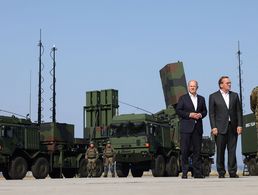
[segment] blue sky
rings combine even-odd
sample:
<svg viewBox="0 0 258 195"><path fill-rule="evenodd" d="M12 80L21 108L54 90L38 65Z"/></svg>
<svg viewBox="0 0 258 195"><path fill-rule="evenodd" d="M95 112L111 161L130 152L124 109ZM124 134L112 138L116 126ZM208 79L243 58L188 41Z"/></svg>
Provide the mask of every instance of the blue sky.
<svg viewBox="0 0 258 195"><path fill-rule="evenodd" d="M194 79L199 81L199 93L205 97L208 103L208 95L218 89L217 80L222 75L227 75L231 77L233 90L238 92L237 45L239 39L242 55L244 109L245 113L250 113L249 96L252 88L258 85L258 22L258 2L254 0L221 0L213 1L197 0L193 1L181 0L101 0L54 1L16 0L2 1L0 4L0 48L1 84L0 109L5 109L25 115L29 112L30 71L32 75L32 120L37 120L38 51L39 29L42 28L42 40L45 50L42 60L45 66L43 74L45 80L43 84L44 92L43 113L45 121L49 121L51 105L49 99L51 95L49 88L51 81L49 74L52 64L49 54L52 46L56 45L58 49L56 54L57 98L57 121L76 124L76 137L82 137L82 111L85 104L85 91L110 88L119 89L119 100L144 108L152 112L157 112L165 107L161 83L158 70L168 63L179 61L183 61L187 80ZM121 104L119 113L137 113L142 112ZM209 135L210 129L208 119L205 119L205 134Z"/></svg>

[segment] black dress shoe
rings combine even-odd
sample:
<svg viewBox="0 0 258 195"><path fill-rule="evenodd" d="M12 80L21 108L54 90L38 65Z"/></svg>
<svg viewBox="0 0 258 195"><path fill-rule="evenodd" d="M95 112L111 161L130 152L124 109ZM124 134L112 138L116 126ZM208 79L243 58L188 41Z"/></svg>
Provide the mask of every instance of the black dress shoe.
<svg viewBox="0 0 258 195"><path fill-rule="evenodd" d="M225 178L225 175L219 175L218 178Z"/></svg>
<svg viewBox="0 0 258 195"><path fill-rule="evenodd" d="M197 175L193 177L195 178L202 179L206 177L203 175Z"/></svg>
<svg viewBox="0 0 258 195"><path fill-rule="evenodd" d="M238 178L240 177L236 174L230 174L230 178Z"/></svg>
<svg viewBox="0 0 258 195"><path fill-rule="evenodd" d="M186 174L182 174L182 179L187 179L187 175Z"/></svg>

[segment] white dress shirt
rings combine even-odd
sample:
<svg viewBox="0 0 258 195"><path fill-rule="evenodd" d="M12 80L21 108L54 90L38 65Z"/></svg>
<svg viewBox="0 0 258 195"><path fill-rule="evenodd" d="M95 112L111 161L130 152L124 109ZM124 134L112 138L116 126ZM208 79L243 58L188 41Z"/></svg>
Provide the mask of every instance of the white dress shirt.
<svg viewBox="0 0 258 195"><path fill-rule="evenodd" d="M221 93L225 102L228 109L229 109L229 92L225 93L224 91L220 90Z"/></svg>
<svg viewBox="0 0 258 195"><path fill-rule="evenodd" d="M229 92L225 93L224 91L220 90L221 93L225 102L228 109L229 109ZM230 120L230 115L229 117L229 122Z"/></svg>
<svg viewBox="0 0 258 195"><path fill-rule="evenodd" d="M194 95L190 93L189 94L195 109L196 112L197 109L197 95L198 94Z"/></svg>

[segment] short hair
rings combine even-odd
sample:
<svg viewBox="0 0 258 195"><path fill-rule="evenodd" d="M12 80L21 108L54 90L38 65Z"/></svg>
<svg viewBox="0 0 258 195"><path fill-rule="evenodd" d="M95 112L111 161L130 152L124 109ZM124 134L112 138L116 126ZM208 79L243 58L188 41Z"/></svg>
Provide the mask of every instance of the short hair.
<svg viewBox="0 0 258 195"><path fill-rule="evenodd" d="M189 80L188 83L188 87L190 83L191 82L195 82L196 83L196 87L198 87L198 82L195 80Z"/></svg>
<svg viewBox="0 0 258 195"><path fill-rule="evenodd" d="M224 83L222 81L224 80L222 79L229 78L228 76L221 76L218 82L219 87L220 89L220 84Z"/></svg>

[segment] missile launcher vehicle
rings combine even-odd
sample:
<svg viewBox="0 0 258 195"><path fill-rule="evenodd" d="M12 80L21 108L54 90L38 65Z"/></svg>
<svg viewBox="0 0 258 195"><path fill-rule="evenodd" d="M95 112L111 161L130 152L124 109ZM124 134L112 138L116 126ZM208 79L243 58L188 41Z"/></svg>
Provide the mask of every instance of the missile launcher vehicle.
<svg viewBox="0 0 258 195"><path fill-rule="evenodd" d="M110 128L110 140L116 152L116 172L119 177L127 177L130 169L133 177L141 177L144 171L152 171L153 176L157 177L170 176L177 176L181 172L180 153L180 143L179 120L175 110L176 105L180 96L187 93L186 81L182 62L169 64L160 70L160 74L162 83L165 100L167 108L153 115L143 114L129 114L114 116ZM201 154L202 158L203 172L204 176L209 176L211 169L211 165L213 162L213 156L215 152L215 142L209 137L204 135L202 142L202 150Z"/></svg>

